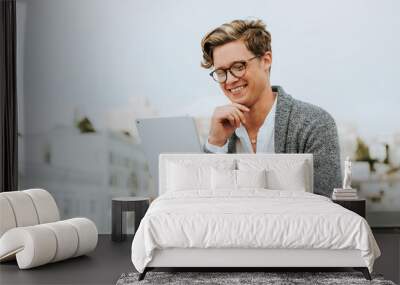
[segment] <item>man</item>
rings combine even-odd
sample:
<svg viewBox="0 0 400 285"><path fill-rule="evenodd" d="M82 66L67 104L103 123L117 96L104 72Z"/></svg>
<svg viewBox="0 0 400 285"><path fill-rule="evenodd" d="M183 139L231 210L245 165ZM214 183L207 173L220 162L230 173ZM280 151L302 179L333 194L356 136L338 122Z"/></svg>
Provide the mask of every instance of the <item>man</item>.
<svg viewBox="0 0 400 285"><path fill-rule="evenodd" d="M205 152L218 153L234 153L238 152L259 153L312 153L314 157L314 193L330 197L333 189L341 186L340 155L336 125L332 117L324 110L318 107L295 99L285 92L281 86L270 86L270 74L272 61L271 36L262 20L236 20L229 23L224 24L207 34L202 41L203 60L202 66L206 68L213 68L211 75L231 102L229 105L217 107L212 115L210 132L204 148Z"/></svg>

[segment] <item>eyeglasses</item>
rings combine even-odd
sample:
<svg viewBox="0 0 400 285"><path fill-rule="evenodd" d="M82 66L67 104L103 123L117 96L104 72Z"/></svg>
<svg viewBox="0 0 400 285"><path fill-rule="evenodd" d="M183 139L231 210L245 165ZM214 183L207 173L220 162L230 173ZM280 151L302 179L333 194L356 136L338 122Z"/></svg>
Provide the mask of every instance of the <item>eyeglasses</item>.
<svg viewBox="0 0 400 285"><path fill-rule="evenodd" d="M225 69L221 68L217 69L213 71L209 74L216 82L221 83L225 83L227 79L227 72L229 71L231 75L235 77L235 78L239 78L243 77L246 71L247 63L254 59L259 57L260 56L255 56L247 60L239 61L234 62L230 67Z"/></svg>

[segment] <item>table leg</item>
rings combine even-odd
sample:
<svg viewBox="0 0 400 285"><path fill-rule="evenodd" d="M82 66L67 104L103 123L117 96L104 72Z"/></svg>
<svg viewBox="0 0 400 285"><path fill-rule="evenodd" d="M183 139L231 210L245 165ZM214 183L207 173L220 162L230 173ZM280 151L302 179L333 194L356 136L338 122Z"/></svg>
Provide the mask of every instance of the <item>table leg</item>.
<svg viewBox="0 0 400 285"><path fill-rule="evenodd" d="M115 201L113 201L112 204L112 241L122 241L123 239L122 226L122 204Z"/></svg>
<svg viewBox="0 0 400 285"><path fill-rule="evenodd" d="M135 205L135 234L139 226L141 221L145 214L147 210L149 205L148 201L144 201L141 203L137 203L139 204Z"/></svg>

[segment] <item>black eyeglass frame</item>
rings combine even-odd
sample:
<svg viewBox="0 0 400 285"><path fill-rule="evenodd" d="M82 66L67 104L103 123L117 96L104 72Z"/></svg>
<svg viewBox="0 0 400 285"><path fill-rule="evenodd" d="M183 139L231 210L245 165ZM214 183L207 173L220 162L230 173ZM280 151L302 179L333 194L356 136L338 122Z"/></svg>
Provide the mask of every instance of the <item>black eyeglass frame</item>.
<svg viewBox="0 0 400 285"><path fill-rule="evenodd" d="M223 82L224 84L227 80L228 76L227 72L229 71L230 74L234 77L239 79L240 78L244 76L247 67L247 63L256 58L258 58L261 56L255 56L249 59L240 61L236 61L231 64L229 68L219 68L214 70L210 73L209 74L213 79L215 81L222 84ZM245 70L243 74L243 75L239 76L235 75L233 71L231 70L234 65L240 63L244 65ZM221 82L222 81L220 81L214 77L214 73L218 71L224 71L225 75L225 80Z"/></svg>

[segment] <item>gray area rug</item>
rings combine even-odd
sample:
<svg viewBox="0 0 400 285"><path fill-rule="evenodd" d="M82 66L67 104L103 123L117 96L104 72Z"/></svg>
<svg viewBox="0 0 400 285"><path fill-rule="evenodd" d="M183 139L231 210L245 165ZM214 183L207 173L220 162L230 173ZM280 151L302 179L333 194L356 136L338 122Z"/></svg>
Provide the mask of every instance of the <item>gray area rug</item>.
<svg viewBox="0 0 400 285"><path fill-rule="evenodd" d="M138 281L139 273L132 273L122 274L116 284L119 285L131 285L138 284L142 285L149 284L155 284L159 285L168 284L176 285L193 284L211 284L215 285L220 284L226 285L239 284L281 284L285 285L294 284L326 284L331 285L362 284L396 285L392 281L384 280L382 276L378 275L372 275L373 281L366 280L361 272L148 272L144 280Z"/></svg>

